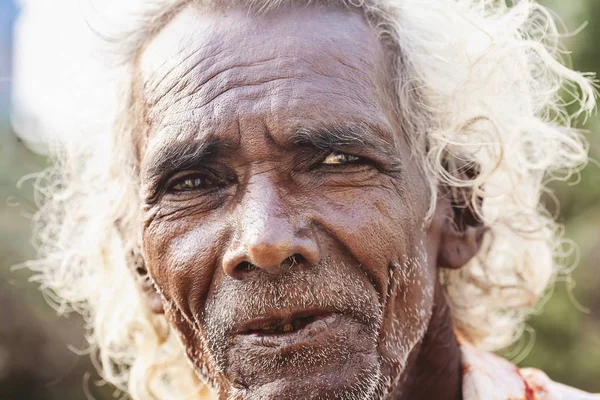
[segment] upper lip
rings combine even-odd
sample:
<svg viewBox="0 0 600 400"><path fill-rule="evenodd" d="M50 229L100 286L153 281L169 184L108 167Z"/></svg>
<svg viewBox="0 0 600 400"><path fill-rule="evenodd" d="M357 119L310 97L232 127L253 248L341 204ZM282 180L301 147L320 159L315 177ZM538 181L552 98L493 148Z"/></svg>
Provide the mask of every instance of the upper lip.
<svg viewBox="0 0 600 400"><path fill-rule="evenodd" d="M332 314L337 311L332 308L290 308L270 311L249 320L243 323L235 330L235 334L249 334L255 332L268 331L269 329L276 330L291 325L297 327L298 320L322 317Z"/></svg>

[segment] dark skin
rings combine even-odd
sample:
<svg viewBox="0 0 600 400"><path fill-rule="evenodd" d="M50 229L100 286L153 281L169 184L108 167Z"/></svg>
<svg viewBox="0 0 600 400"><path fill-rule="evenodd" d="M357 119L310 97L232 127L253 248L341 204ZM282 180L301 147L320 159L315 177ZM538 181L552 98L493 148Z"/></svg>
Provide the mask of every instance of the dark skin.
<svg viewBox="0 0 600 400"><path fill-rule="evenodd" d="M451 317L436 277L440 268L460 268L477 252L481 227L456 223L461 213L454 213L447 197L441 194L433 220L426 221L430 192L399 126L397 107L393 100L389 54L360 14L340 8L307 7L286 9L258 16L237 9L207 12L190 5L178 14L141 52L137 62L135 93L143 113L135 141L138 145L143 209L143 252L146 267L161 296L144 288L153 310L164 313L181 339L198 374L211 384L222 399L291 399L372 398L460 400L461 396L460 352L453 334Z"/></svg>

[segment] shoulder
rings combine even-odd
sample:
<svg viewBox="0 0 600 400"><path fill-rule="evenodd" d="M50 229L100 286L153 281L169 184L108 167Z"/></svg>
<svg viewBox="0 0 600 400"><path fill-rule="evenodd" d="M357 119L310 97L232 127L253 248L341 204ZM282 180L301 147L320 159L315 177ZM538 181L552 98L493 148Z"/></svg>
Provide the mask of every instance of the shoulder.
<svg viewBox="0 0 600 400"><path fill-rule="evenodd" d="M600 400L600 394L590 394L562 384L554 382L543 372L537 369L532 368L520 369L520 373L529 388L535 395L534 399L545 400Z"/></svg>
<svg viewBox="0 0 600 400"><path fill-rule="evenodd" d="M600 400L600 394L591 394L551 381L545 373L536 369L520 369L506 360L494 354L478 350L463 339L459 339L462 352L463 378L463 400L507 400L512 399L535 400Z"/></svg>

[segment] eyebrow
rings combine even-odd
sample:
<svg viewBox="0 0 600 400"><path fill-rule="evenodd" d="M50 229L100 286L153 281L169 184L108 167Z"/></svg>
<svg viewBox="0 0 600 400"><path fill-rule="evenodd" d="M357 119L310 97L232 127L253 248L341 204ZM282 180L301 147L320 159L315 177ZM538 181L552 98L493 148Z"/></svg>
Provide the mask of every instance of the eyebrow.
<svg viewBox="0 0 600 400"><path fill-rule="evenodd" d="M202 139L169 143L168 146L162 146L150 160L145 168L147 177L151 182L158 180L165 175L174 171L180 171L196 167L209 160L216 158L222 151L230 146L226 144L220 139L212 137Z"/></svg>
<svg viewBox="0 0 600 400"><path fill-rule="evenodd" d="M372 129L356 126L331 126L333 127L302 128L296 129L292 134L288 142L297 147L311 147L321 151L345 151L366 152L380 159L384 159L392 170L403 171L401 157L394 151L394 146L374 133ZM174 142L160 148L150 160L145 168L147 180L156 184L167 175L177 171L191 169L215 159L226 150L231 149L231 145L219 138L213 136L189 141Z"/></svg>
<svg viewBox="0 0 600 400"><path fill-rule="evenodd" d="M365 150L373 156L379 159L385 159L386 163L396 170L402 170L402 160L395 150L394 145L385 140L375 133L374 129L358 126L333 126L331 127L307 128L301 128L296 131L293 136L293 143L298 146L309 146L324 151L356 151L361 152Z"/></svg>

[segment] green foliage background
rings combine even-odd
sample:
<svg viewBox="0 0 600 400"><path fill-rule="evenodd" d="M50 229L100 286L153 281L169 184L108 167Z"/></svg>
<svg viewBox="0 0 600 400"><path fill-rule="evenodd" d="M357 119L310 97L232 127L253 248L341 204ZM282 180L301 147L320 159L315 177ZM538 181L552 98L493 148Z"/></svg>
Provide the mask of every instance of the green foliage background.
<svg viewBox="0 0 600 400"><path fill-rule="evenodd" d="M579 261L572 275L575 286L566 281L557 283L554 293L540 314L532 317L530 323L535 333L535 344L520 366L533 366L543 369L553 379L594 392L600 392L600 163L600 119L596 114L585 123L578 126L586 130L585 135L590 144L590 156L592 160L587 168L582 171L579 184L573 179L570 185L562 183L554 185L560 204L560 221L566 226L566 236L574 240L579 248ZM600 9L598 0L545 0L540 2L556 11L571 32L587 23L581 33L563 39L565 47L572 51L572 62L575 70L595 72L600 75Z"/></svg>
<svg viewBox="0 0 600 400"><path fill-rule="evenodd" d="M98 377L94 375L88 355L78 356L66 346L85 350L82 323L76 315L57 317L56 312L48 306L34 283L28 282L30 272L10 267L34 256L29 242L30 228L28 216L35 212L31 184L25 183L18 188L19 179L44 167L47 160L30 152L19 142L10 129L7 106L0 101L0 391L2 399L85 399L85 392L91 392L96 399L108 399L119 393L97 387ZM552 296L541 312L530 319L531 329L509 355L522 366L541 368L555 380L593 392L600 392L600 163L593 162L581 173L579 184L563 183L555 185L561 212L559 219L566 226L566 234L579 245L579 261L572 275L574 282L558 282ZM587 22L587 26L578 35L565 37L564 46L573 52L572 59L575 70L600 72L600 9L598 0L542 0L542 4L550 6L572 32ZM584 124L580 123L590 144L590 155L593 160L600 160L600 119L595 115ZM7 81L1 72L0 85L10 85ZM0 13L7 2L0 1Z"/></svg>

